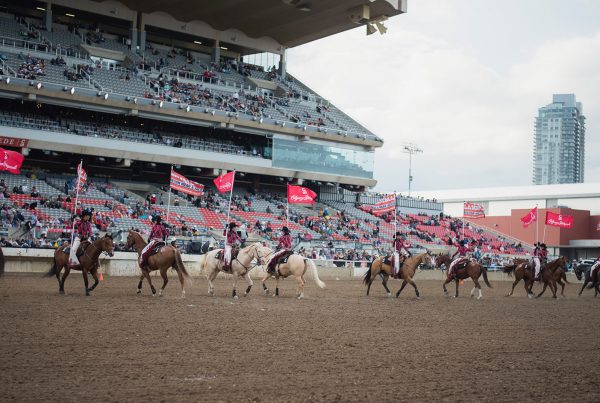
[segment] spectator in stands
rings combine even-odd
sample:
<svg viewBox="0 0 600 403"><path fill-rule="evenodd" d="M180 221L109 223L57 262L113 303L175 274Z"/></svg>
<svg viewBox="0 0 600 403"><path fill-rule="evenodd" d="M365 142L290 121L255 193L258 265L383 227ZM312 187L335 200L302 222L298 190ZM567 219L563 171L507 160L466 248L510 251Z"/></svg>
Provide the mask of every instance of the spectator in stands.
<svg viewBox="0 0 600 403"><path fill-rule="evenodd" d="M38 191L37 190L36 186L33 186L31 191L30 196L35 198L40 197L40 195Z"/></svg>

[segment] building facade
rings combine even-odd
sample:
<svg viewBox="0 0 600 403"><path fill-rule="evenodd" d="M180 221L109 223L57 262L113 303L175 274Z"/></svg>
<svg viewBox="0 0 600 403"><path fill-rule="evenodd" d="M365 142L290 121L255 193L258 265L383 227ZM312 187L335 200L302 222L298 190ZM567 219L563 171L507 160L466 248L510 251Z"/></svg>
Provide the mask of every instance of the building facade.
<svg viewBox="0 0 600 403"><path fill-rule="evenodd" d="M533 184L538 185L580 183L584 182L585 126L585 116L583 115L582 104L576 101L575 94L554 94L552 103L539 109L535 122L534 150L533 161Z"/></svg>

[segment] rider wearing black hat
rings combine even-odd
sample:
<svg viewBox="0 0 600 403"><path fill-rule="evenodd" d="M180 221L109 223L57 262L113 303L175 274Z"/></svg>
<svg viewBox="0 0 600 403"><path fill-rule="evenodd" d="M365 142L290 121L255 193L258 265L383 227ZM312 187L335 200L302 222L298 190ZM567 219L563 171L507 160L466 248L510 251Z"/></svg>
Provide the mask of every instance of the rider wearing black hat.
<svg viewBox="0 0 600 403"><path fill-rule="evenodd" d="M455 273L455 267L460 261L465 259L469 250L467 246L467 242L463 239L458 242L459 244L458 248L452 256L453 261L451 263L448 269L448 278L453 278ZM453 258L458 255L455 259Z"/></svg>
<svg viewBox="0 0 600 403"><path fill-rule="evenodd" d="M277 265L283 256L287 254L291 254L292 250L292 239L289 228L283 225L282 230L283 235L279 239L278 244L276 248L277 252L273 256L269 262L267 268L267 272L274 273Z"/></svg>
<svg viewBox="0 0 600 403"><path fill-rule="evenodd" d="M407 246L404 241L402 233L399 231L397 231L392 242L394 252L393 257L393 277L400 277L400 268L403 264L406 258L407 254L410 255L410 251L408 250ZM402 252L403 248L407 252L405 253Z"/></svg>
<svg viewBox="0 0 600 403"><path fill-rule="evenodd" d="M227 270L231 269L232 248L241 244L241 239L234 229L238 226L235 222L230 222L225 231L226 237L224 257L223 269Z"/></svg>
<svg viewBox="0 0 600 403"><path fill-rule="evenodd" d="M154 215L151 220L154 224L152 227L148 240L148 243L141 252L139 260L140 267L143 269L145 267L147 258L150 251L157 247L160 243L164 244L166 240L169 235L168 231L162 223L162 219L160 215Z"/></svg>
<svg viewBox="0 0 600 403"><path fill-rule="evenodd" d="M93 235L90 221L91 215L91 210L86 209L81 212L81 219L75 223L74 228L74 239L71 248L69 256L69 265L72 266L79 265L80 263L77 257L77 251L82 241L87 241Z"/></svg>

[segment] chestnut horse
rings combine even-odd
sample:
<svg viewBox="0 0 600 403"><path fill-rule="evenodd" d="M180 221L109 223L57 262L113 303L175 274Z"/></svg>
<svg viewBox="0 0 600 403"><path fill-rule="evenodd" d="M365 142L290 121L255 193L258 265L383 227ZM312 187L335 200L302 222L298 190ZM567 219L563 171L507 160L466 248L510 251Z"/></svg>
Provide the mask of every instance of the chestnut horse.
<svg viewBox="0 0 600 403"><path fill-rule="evenodd" d="M64 244L55 251L54 256L53 263L47 276L55 275L59 283L59 293L65 294L64 287L65 281L71 270L81 270L83 276L86 296L90 296L90 292L94 290L99 283L97 273L99 265L98 258L102 252L106 252L109 256L113 256L114 252L114 245L112 237L109 233L104 236L90 243L85 248L83 255L79 256L80 265L72 266L68 265L69 254L65 249L70 245ZM94 279L94 283L91 288L88 288L88 271ZM65 269L61 280L60 275L63 268Z"/></svg>
<svg viewBox="0 0 600 403"><path fill-rule="evenodd" d="M408 282L414 288L417 299L420 299L420 295L416 283L412 280L419 265L423 264L431 266L432 262L430 252L426 252L407 258L399 270L399 277L404 281L396 294L396 298L399 298L400 294ZM378 257L371 262L363 280L364 284L367 285L367 297L369 294L370 288L374 279L378 275L380 275L382 279L382 284L386 291L388 296L391 296L391 292L387 286L387 282L392 272L392 268L391 264L385 263L384 257Z"/></svg>
<svg viewBox="0 0 600 403"><path fill-rule="evenodd" d="M519 263L515 266L504 266L503 273L507 273L509 277L514 274L515 279L512 285L512 288L510 292L507 296L512 296L514 291L515 286L522 280L524 281L524 286L527 294L530 299L535 295L531 291L534 282L534 278L533 269L531 263L527 261L524 262Z"/></svg>
<svg viewBox="0 0 600 403"><path fill-rule="evenodd" d="M587 264L578 264L574 269L575 274L578 280L584 280L581 290L579 292L578 296L580 296L585 288L589 283L593 283L588 287L595 289L595 298L600 292L600 273L597 273L595 279L591 279L591 265Z"/></svg>
<svg viewBox="0 0 600 403"><path fill-rule="evenodd" d="M557 288L556 283L558 282L561 286L561 295L565 297L564 293L564 289L565 285L562 281L563 280L567 283L569 283L566 278L566 273L564 268L566 264L566 257L561 256L555 260L544 265L541 270L541 279L544 283L542 291L535 297L537 298L541 297L544 293L547 287L549 286L553 294L553 298L557 298L556 294Z"/></svg>
<svg viewBox="0 0 600 403"><path fill-rule="evenodd" d="M443 284L444 294L449 295L445 285L454 280L456 284L456 292L454 297L458 298L459 281L470 277L476 286L471 291L471 297L473 297L476 290L478 293L477 299L482 299L482 294L481 287L478 280L483 273L483 278L486 285L490 288L492 287L487 278L487 269L482 265L471 260L468 260L466 266L460 265L456 265L454 278L447 278ZM435 264L438 268L445 264L448 269L452 260L448 254L438 255L435 260Z"/></svg>
<svg viewBox="0 0 600 403"><path fill-rule="evenodd" d="M182 292L181 297L185 298L185 284L186 280L192 282L183 262L179 250L175 247L170 245L166 245L161 247L157 254L152 255L147 258L147 265L142 270L137 289L137 293L140 294L142 289L143 279L146 278L150 286L153 296L156 296L156 290L152 283L150 275L151 271L159 270L163 280L163 284L158 295L162 296L163 291L168 282L167 270L172 267L177 273L181 286ZM134 248L137 253L139 259L142 251L147 244L139 233L129 229L126 244L128 248Z"/></svg>
<svg viewBox="0 0 600 403"><path fill-rule="evenodd" d="M300 299L304 298L304 289L305 283L304 276L308 270L310 270L314 281L319 288L326 288L326 284L319 279L317 269L314 263L311 259L295 254L291 254L286 263L277 263L275 273L266 273L262 280L263 291L268 295L269 291L266 285L266 281L273 276L276 278L276 287L274 296L279 296L279 288L278 286L280 278L286 278L293 275L296 279L297 285L297 298ZM259 246L257 251L259 263L264 266L268 265L274 254L273 250L267 247Z"/></svg>

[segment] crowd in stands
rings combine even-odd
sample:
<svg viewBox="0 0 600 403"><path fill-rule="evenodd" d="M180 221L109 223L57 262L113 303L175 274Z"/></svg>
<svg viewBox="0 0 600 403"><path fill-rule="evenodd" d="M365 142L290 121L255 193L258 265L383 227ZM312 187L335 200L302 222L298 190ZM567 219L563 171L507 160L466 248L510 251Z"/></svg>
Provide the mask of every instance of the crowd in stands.
<svg viewBox="0 0 600 403"><path fill-rule="evenodd" d="M24 56L21 54L18 55L19 59L23 60L23 61L17 70L17 77L22 78L34 80L41 76L45 76L45 60L29 56Z"/></svg>

